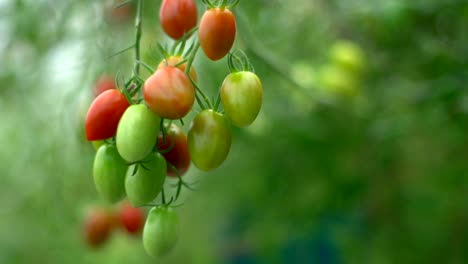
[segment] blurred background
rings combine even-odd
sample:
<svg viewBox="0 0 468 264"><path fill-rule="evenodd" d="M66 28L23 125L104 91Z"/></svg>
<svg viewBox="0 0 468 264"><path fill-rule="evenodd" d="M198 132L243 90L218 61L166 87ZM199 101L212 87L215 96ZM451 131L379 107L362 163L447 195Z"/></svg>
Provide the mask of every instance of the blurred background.
<svg viewBox="0 0 468 264"><path fill-rule="evenodd" d="M113 10L118 1L0 0L0 165L2 169L0 199L0 263L326 263L468 263L468 0L288 0L241 0L235 10L238 32L235 46L244 50L251 59L264 85L264 104L258 120L246 129L234 129L232 152L222 167L210 173L202 173L192 166L186 177L188 181L200 181L197 192L184 191L185 205L176 209L181 219L181 232L177 246L169 256L159 259L148 258L139 238L131 238L116 231L106 245L91 250L83 240L83 213L92 205L106 205L96 193L92 177L93 147L84 137L83 122L97 80L104 75L130 77L133 62L132 51L112 56L134 43L134 4ZM142 53L144 61L155 68L161 59L155 47L157 42L170 43L160 27L158 17L160 1L144 0ZM199 52L195 64L201 86L213 96L228 72L226 61L210 62ZM204 7L198 0L200 16Z"/></svg>

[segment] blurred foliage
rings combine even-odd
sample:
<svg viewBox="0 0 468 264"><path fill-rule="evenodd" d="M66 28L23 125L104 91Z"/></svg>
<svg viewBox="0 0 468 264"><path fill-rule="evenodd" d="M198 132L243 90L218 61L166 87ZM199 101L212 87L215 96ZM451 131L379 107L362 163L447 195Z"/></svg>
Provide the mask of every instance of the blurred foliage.
<svg viewBox="0 0 468 264"><path fill-rule="evenodd" d="M185 192L185 205L177 209L183 226L177 249L169 257L156 261L165 263L324 263L468 263L468 135L468 2L463 0L354 0L257 0L240 2L235 11L238 21L237 47L244 49L251 58L265 89L264 106L258 120L248 129L234 129L234 145L227 162L215 172L204 174L192 167L186 178L201 181L198 193ZM82 225L83 213L90 204L102 203L94 190L91 172L94 149L84 139L82 122L90 101L94 81L102 74L122 74L128 78L132 65L132 52L111 56L134 42L133 12L114 14L112 1L1 0L0 5L0 101L0 165L3 169L0 217L0 263L132 263L155 262L144 253L140 239L130 239L117 231L109 244L99 250L90 250L83 242ZM162 33L158 20L159 1L147 0L144 7L143 59L155 68L161 59L155 48L156 41L171 43ZM354 83L338 70L329 68L333 60L333 46L343 40L351 41L364 54L362 76ZM211 63L200 52L195 63L201 85L213 96L227 73L226 61ZM352 89L353 93L341 94L323 84L323 71L342 79L330 82Z"/></svg>

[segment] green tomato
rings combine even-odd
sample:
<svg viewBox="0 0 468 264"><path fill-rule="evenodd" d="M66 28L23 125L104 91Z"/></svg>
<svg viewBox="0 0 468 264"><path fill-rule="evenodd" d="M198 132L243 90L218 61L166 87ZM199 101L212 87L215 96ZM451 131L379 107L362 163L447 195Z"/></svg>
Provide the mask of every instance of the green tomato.
<svg viewBox="0 0 468 264"><path fill-rule="evenodd" d="M167 167L166 161L162 155L158 153L152 153L148 161L141 164L134 164L128 168L125 183L125 188L127 196L132 205L136 207L144 205L149 203L155 199L161 191L166 177Z"/></svg>
<svg viewBox="0 0 468 264"><path fill-rule="evenodd" d="M337 66L343 69L351 72L355 74L360 74L364 71L365 67L365 56L363 50L356 44L350 41L345 40L341 40L334 43L330 49L329 53L330 61Z"/></svg>
<svg viewBox="0 0 468 264"><path fill-rule="evenodd" d="M150 154L154 147L160 128L161 118L143 104L136 105L132 105L126 110L121 119L118 126L116 136L116 143L118 151L123 158L130 163L140 161Z"/></svg>
<svg viewBox="0 0 468 264"><path fill-rule="evenodd" d="M359 85L359 81L355 75L335 65L326 65L319 69L317 80L318 84L322 90L322 92L328 95L346 98L354 97L360 93Z"/></svg>
<svg viewBox="0 0 468 264"><path fill-rule="evenodd" d="M98 192L102 197L111 202L117 202L125 196L125 189L124 185L126 172L128 167L125 162L120 156L115 146L111 145L103 145L97 151L94 162L93 171L94 182Z"/></svg>
<svg viewBox="0 0 468 264"><path fill-rule="evenodd" d="M189 150L192 161L196 167L204 171L210 171L220 166L227 157L230 150L232 139L230 125L228 119L223 115L212 110L204 110L195 117L190 126L188 134Z"/></svg>
<svg viewBox="0 0 468 264"><path fill-rule="evenodd" d="M263 92L262 84L259 78L254 73L246 71L230 73L224 80L221 89L221 98L226 114L232 122L235 125L239 127L245 127L251 124L256 118L262 106Z"/></svg>
<svg viewBox="0 0 468 264"><path fill-rule="evenodd" d="M143 244L145 249L148 254L154 257L158 257L166 255L175 245L177 241L179 224L178 216L172 208L162 206L152 208L148 215L143 231Z"/></svg>

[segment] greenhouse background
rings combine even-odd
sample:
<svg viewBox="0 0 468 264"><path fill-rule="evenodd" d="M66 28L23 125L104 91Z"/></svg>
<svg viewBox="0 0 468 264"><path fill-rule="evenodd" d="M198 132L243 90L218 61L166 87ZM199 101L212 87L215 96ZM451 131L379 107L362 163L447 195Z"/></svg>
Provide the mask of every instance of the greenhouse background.
<svg viewBox="0 0 468 264"><path fill-rule="evenodd" d="M119 9L112 8L120 1L0 0L0 159L2 188L0 194L0 263L390 263L468 263L468 2L464 0L288 0L243 0L234 8L238 29L235 46L246 53L263 83L264 97L262 109L255 123L244 129L233 128L233 147L224 165L206 174L192 165L185 178L197 183L197 191L183 190L184 205L177 208L181 230L176 248L165 257L156 259L147 256L138 237L132 238L119 231L115 232L106 244L97 249L88 248L83 238L83 219L86 211L94 205L111 206L99 197L93 183L92 168L95 149L84 137L84 121L96 80L103 75L130 75L134 59L131 51L116 54L134 42L134 1ZM144 0L142 46L142 60L155 68L162 58L155 44L172 42L163 32L158 20L160 1ZM200 52L195 62L200 85L213 97L228 72L226 59L212 63ZM197 1L200 16L205 8L201 1ZM185 122L185 132L190 122Z"/></svg>

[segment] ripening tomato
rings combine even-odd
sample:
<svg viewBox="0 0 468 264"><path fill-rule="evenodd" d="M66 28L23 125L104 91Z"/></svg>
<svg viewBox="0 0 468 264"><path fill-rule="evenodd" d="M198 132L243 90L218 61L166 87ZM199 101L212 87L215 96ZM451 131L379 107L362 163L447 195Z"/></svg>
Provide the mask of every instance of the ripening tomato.
<svg viewBox="0 0 468 264"><path fill-rule="evenodd" d="M197 24L198 13L196 4L194 0L163 0L160 10L160 21L163 28L167 35L168 35L174 39L179 39L183 37L185 33L193 29Z"/></svg>
<svg viewBox="0 0 468 264"><path fill-rule="evenodd" d="M144 99L150 109L163 118L172 119L181 119L191 110L195 100L195 90L191 82L185 73L178 68L171 66L159 68L152 76L150 76L146 81L144 85Z"/></svg>
<svg viewBox="0 0 468 264"><path fill-rule="evenodd" d="M230 124L227 118L223 115L212 110L204 110L195 117L190 126L188 134L189 152L193 163L200 169L205 171L209 171L216 168L222 164L227 157L230 150L232 138L231 133Z"/></svg>
<svg viewBox="0 0 468 264"><path fill-rule="evenodd" d="M133 105L128 108L123 115L119 123L116 135L116 143L118 151L122 158L131 163L143 160L147 156L148 156L154 147L160 128L161 118L150 110L148 107L143 104L139 104L137 105Z"/></svg>
<svg viewBox="0 0 468 264"><path fill-rule="evenodd" d="M167 63L164 59L158 66L158 70L159 69L166 66L174 66L178 64L178 63L184 59L179 56L169 56L171 57L167 58ZM197 74L192 64L192 66L190 70L190 76L193 81L197 82ZM176 67L178 68L184 72L186 71L187 63L186 61L185 63L181 64L178 66Z"/></svg>
<svg viewBox="0 0 468 264"><path fill-rule="evenodd" d="M158 257L166 255L175 245L177 241L179 225L178 217L175 211L171 208L161 206L152 208L148 215L143 232L143 244L145 249L148 254L154 257Z"/></svg>
<svg viewBox="0 0 468 264"><path fill-rule="evenodd" d="M155 199L161 191L166 177L167 169L166 170L167 165L163 156L158 153L152 153L147 161L146 159L142 164L135 164L129 167L127 171L125 183L125 188L128 199L133 206L142 206L149 203Z"/></svg>
<svg viewBox="0 0 468 264"><path fill-rule="evenodd" d="M234 43L236 34L236 22L234 14L229 9L221 8L215 8L206 10L201 19L199 27L199 38L202 49L208 58L214 61L219 60L229 53Z"/></svg>
<svg viewBox="0 0 468 264"><path fill-rule="evenodd" d="M84 225L84 229L85 237L87 244L91 247L95 248L100 246L104 244L110 237L113 225L113 214L109 211L104 208L96 207L91 209L88 213L85 218Z"/></svg>
<svg viewBox="0 0 468 264"><path fill-rule="evenodd" d="M226 114L235 126L244 127L250 125L256 118L261 108L263 95L262 83L255 73L245 71L228 74L224 81L221 88L221 98Z"/></svg>
<svg viewBox="0 0 468 264"><path fill-rule="evenodd" d="M177 177L177 172L171 168L170 164L176 168L180 176L184 175L188 169L190 165L191 161L189 152L188 147L188 143L187 136L180 127L174 124L170 124L172 125L167 129L165 137L160 133L157 141L158 145L158 150L161 151L168 164L167 171L167 176Z"/></svg>
<svg viewBox="0 0 468 264"><path fill-rule="evenodd" d="M117 89L115 81L113 77L108 75L103 75L96 81L93 93L95 97L108 90Z"/></svg>
<svg viewBox="0 0 468 264"><path fill-rule="evenodd" d="M124 185L125 181L125 175L128 167L117 151L116 147L112 145L103 145L97 150L93 166L93 176L95 185L98 192L102 197L111 202L116 202L125 196L125 189Z"/></svg>
<svg viewBox="0 0 468 264"><path fill-rule="evenodd" d="M88 111L85 122L85 126L86 136L88 141L93 141L106 139L114 136L116 132L119 121L125 111L129 107L129 103L125 96L119 91L115 89L108 90L99 95L93 102Z"/></svg>
<svg viewBox="0 0 468 264"><path fill-rule="evenodd" d="M145 219L145 212L140 208L133 207L128 201L124 201L126 202L121 203L118 209L118 215L120 224L124 229L128 233L133 235L138 234L142 231L144 225Z"/></svg>

